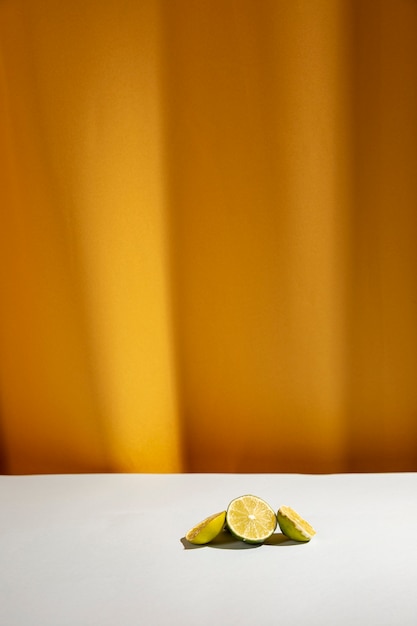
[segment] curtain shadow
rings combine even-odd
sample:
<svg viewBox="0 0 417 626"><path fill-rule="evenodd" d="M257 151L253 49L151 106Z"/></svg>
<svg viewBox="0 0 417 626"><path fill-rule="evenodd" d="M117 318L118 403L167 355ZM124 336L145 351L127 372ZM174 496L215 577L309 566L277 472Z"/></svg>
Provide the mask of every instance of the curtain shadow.
<svg viewBox="0 0 417 626"><path fill-rule="evenodd" d="M415 471L417 467L417 394L415 382L417 367L417 233L417 185L415 171L417 156L417 74L413 60L417 54L417 6L416 2L379 3L357 0L352 4L351 89L352 114L351 127L352 161L352 188L350 222L350 269L347 320L348 374L346 393L346 466L348 471Z"/></svg>

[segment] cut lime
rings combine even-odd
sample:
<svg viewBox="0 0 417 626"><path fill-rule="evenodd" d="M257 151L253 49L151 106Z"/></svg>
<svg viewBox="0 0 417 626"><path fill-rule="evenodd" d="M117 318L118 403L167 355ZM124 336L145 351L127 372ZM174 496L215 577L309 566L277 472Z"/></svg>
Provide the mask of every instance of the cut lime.
<svg viewBox="0 0 417 626"><path fill-rule="evenodd" d="M313 527L291 508L287 506L281 506L277 515L278 523L281 530L284 535L293 540L301 542L308 542L316 533Z"/></svg>
<svg viewBox="0 0 417 626"><path fill-rule="evenodd" d="M214 514L208 517L189 530L185 536L186 540L194 544L205 544L211 541L220 533L223 528L225 523L226 511L222 511L222 512Z"/></svg>
<svg viewBox="0 0 417 626"><path fill-rule="evenodd" d="M239 539L249 543L262 543L273 534L277 524L277 519L274 510L265 501L254 495L244 495L231 501L228 507L226 517L227 526L231 533Z"/></svg>

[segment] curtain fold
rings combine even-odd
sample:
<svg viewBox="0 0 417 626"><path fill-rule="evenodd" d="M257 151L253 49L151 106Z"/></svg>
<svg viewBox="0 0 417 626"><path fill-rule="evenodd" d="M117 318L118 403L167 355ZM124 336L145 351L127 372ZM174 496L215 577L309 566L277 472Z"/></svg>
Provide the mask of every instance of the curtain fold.
<svg viewBox="0 0 417 626"><path fill-rule="evenodd" d="M417 3L413 1L159 0L55 3L51 0L4 0L0 3L1 175L0 448L3 470L11 473L106 471L173 472L179 471L294 472L417 470L417 292L416 211L417 117Z"/></svg>

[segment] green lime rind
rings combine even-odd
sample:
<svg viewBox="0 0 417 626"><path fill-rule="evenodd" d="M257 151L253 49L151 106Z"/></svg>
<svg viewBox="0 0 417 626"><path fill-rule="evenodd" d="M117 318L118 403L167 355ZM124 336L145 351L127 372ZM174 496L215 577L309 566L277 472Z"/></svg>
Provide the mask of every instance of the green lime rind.
<svg viewBox="0 0 417 626"><path fill-rule="evenodd" d="M269 504L260 498L251 494L246 494L231 501L228 507L226 515L226 527L234 537L246 543L253 544L261 544L273 534L277 525L277 520L275 512Z"/></svg>
<svg viewBox="0 0 417 626"><path fill-rule="evenodd" d="M300 516L292 508L285 506L283 506L278 510L277 517L278 524L283 534L290 539L299 542L309 542L316 533L313 527Z"/></svg>
<svg viewBox="0 0 417 626"><path fill-rule="evenodd" d="M221 511L223 512L216 513L204 519L188 531L185 536L186 540L193 544L202 545L209 543L223 530L225 523L226 511Z"/></svg>

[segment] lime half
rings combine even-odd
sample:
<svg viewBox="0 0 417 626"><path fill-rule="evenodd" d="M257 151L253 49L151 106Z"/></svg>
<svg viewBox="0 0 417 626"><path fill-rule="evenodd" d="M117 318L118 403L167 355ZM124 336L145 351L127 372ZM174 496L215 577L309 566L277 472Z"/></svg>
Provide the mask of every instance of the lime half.
<svg viewBox="0 0 417 626"><path fill-rule="evenodd" d="M208 517L189 530L185 536L186 540L194 544L205 544L211 541L220 533L224 526L226 515L226 511L222 511L222 512L214 514Z"/></svg>
<svg viewBox="0 0 417 626"><path fill-rule="evenodd" d="M258 497L253 495L243 495L231 501L228 507L226 517L227 527L234 536L243 541L256 544L262 543L273 534L277 524L277 519L274 510L265 501Z"/></svg>
<svg viewBox="0 0 417 626"><path fill-rule="evenodd" d="M316 533L313 527L291 508L287 506L281 506L277 515L278 523L281 530L284 535L293 540L301 542L308 542Z"/></svg>

